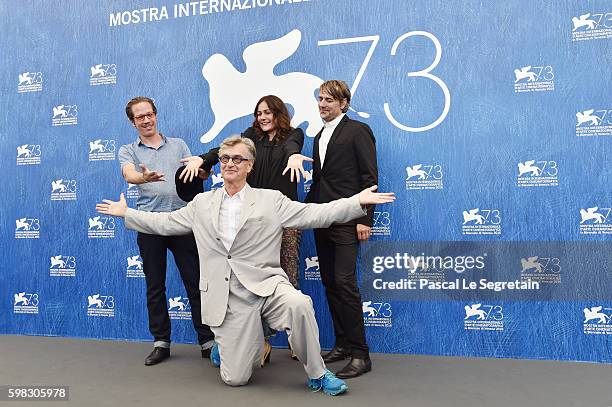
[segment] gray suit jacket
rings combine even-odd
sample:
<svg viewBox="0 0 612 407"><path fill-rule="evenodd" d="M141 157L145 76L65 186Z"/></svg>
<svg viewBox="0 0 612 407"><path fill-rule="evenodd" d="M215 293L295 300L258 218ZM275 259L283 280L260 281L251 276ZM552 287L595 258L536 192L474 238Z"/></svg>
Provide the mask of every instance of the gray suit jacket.
<svg viewBox="0 0 612 407"><path fill-rule="evenodd" d="M300 229L325 228L335 222L344 222L364 216L366 212L359 203L358 195L324 204L306 204L293 201L277 191L251 188L247 184L236 237L229 251L224 247L219 234L219 213L223 193L222 189L199 194L185 207L175 211L163 213L145 212L129 209L125 216L125 227L145 233L160 235L178 235L194 233L199 254L202 318L204 323L214 327L222 324L226 312L229 293L229 278L232 271L243 285L254 294L264 297L271 295L275 290L278 283L289 280L280 266L280 252L282 229L287 227Z"/></svg>

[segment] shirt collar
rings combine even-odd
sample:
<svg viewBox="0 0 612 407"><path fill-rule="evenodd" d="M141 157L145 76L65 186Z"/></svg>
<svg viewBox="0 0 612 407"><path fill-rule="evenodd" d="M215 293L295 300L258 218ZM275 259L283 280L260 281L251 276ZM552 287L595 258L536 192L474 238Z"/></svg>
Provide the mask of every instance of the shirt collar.
<svg viewBox="0 0 612 407"><path fill-rule="evenodd" d="M167 140L165 136L164 135L160 133L162 140L159 147L160 147L166 144ZM136 143L137 146L144 145L142 146L146 146L142 141L140 137L138 137L135 143Z"/></svg>
<svg viewBox="0 0 612 407"><path fill-rule="evenodd" d="M342 113L340 115L331 121L329 122L324 122L324 128L329 128L334 129L339 123L345 115L346 114Z"/></svg>
<svg viewBox="0 0 612 407"><path fill-rule="evenodd" d="M239 201L243 201L244 200L244 196L246 192L246 184L247 186L246 182L245 184L241 190L233 196L230 196L227 192L224 186L223 189L222 187L223 193L222 198L223 200L228 199L234 199L236 198L236 196Z"/></svg>

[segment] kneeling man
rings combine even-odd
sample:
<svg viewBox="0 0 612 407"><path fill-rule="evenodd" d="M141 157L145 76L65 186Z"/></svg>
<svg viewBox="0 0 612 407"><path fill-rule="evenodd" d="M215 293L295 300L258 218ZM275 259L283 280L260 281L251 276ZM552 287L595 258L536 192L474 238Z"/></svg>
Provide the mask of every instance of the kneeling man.
<svg viewBox="0 0 612 407"><path fill-rule="evenodd" d="M145 233L165 235L195 234L201 267L199 283L203 322L211 327L217 343L211 353L211 360L219 367L222 380L228 385L237 386L246 384L260 360L264 340L261 324L263 318L273 329L287 331L289 344L303 364L309 378L308 386L331 395L345 393L347 385L327 370L320 354L319 333L310 297L294 289L280 266L280 247L283 228L324 228L335 222L344 222L366 215L365 205L387 203L395 200L394 193L375 193L376 186L369 188L354 196L324 204L305 204L293 201L277 191L251 188L246 182L247 176L252 169L256 154L255 147L251 140L237 136L224 139L219 152L224 188L199 194L185 207L169 213L142 212L128 208L122 194L118 202L106 200L96 206L99 213L124 217L126 227Z"/></svg>

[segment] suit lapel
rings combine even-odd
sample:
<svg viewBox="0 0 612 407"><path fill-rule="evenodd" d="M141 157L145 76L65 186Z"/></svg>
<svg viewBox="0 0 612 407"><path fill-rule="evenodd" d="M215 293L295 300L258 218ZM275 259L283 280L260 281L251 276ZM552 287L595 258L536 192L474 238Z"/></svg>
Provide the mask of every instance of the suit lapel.
<svg viewBox="0 0 612 407"><path fill-rule="evenodd" d="M223 191L219 188L214 192L213 197L211 201L210 212L212 220L212 224L216 234L219 235L219 219L220 207L223 195Z"/></svg>
<svg viewBox="0 0 612 407"><path fill-rule="evenodd" d="M314 161L313 166L316 171L320 172L321 170L321 165L319 153L319 142L323 129L321 129L317 135L315 137L313 145L313 157L312 157Z"/></svg>

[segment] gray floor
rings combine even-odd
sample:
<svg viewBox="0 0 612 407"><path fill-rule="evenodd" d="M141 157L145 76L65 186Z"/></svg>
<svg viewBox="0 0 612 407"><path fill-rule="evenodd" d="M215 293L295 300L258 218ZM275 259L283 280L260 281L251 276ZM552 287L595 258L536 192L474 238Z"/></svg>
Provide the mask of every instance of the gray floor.
<svg viewBox="0 0 612 407"><path fill-rule="evenodd" d="M287 406L362 406L375 407L394 406L435 407L448 406L491 407L566 406L589 407L612 407L612 369L610 365L561 362L392 355L374 354L373 359L374 370L365 376L349 381L349 393L333 398L320 393L310 393L305 384L306 378L300 364L291 360L286 350L277 349L273 351L271 364L255 373L249 385L239 388L231 388L223 384L208 360L201 359L196 346L174 345L171 358L157 366L145 367L142 361L151 348L151 343L141 343L16 336L0 336L0 385L22 385L37 384L70 386L70 402L53 402L52 406L161 406L168 407L207 406L226 407ZM9 403L15 406L43 406L41 402ZM333 364L331 370L340 368L342 364Z"/></svg>

